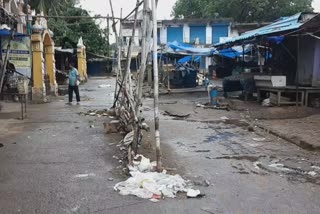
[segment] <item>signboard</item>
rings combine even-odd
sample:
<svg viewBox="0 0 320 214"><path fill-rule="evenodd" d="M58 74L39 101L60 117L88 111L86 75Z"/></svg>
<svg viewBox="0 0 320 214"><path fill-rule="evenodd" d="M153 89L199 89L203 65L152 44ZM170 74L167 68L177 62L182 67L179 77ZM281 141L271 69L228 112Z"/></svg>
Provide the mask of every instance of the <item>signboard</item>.
<svg viewBox="0 0 320 214"><path fill-rule="evenodd" d="M32 56L31 49L31 41L30 37L15 37L11 42L11 46L9 54L9 62L13 64L18 72L29 77L31 77ZM2 59L4 60L6 55L9 38L7 37L3 37L2 36L1 41Z"/></svg>

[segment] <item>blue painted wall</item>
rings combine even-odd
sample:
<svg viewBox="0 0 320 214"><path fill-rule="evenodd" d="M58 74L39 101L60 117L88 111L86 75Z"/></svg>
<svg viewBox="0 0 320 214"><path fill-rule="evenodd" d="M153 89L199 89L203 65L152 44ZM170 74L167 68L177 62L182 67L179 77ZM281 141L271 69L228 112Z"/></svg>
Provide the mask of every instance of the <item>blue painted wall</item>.
<svg viewBox="0 0 320 214"><path fill-rule="evenodd" d="M199 26L195 26L191 25L190 28L190 43L194 44L195 40L197 39L195 38L199 38L200 44L206 44L206 27L205 25Z"/></svg>
<svg viewBox="0 0 320 214"><path fill-rule="evenodd" d="M167 40L168 42L172 42L177 41L182 43L183 41L183 27L168 27L167 30Z"/></svg>
<svg viewBox="0 0 320 214"><path fill-rule="evenodd" d="M228 37L229 31L229 24L225 23L226 24L216 24L212 26L212 43L214 44L219 43L221 37Z"/></svg>

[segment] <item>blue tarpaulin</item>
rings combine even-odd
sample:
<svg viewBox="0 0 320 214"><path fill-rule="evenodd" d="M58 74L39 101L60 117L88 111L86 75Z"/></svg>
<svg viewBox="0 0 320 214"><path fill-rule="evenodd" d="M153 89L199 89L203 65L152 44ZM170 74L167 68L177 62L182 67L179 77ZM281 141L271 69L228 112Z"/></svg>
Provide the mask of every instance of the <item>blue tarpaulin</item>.
<svg viewBox="0 0 320 214"><path fill-rule="evenodd" d="M284 40L284 36L274 36L266 38L270 41L275 42L277 44L281 44Z"/></svg>
<svg viewBox="0 0 320 214"><path fill-rule="evenodd" d="M194 56L196 57L192 56L187 56L183 58L178 61L179 64L182 64L187 63L192 61L198 63L200 62L201 56Z"/></svg>
<svg viewBox="0 0 320 214"><path fill-rule="evenodd" d="M214 55L220 55L225 57L234 59L243 55L243 54L247 54L251 51L252 47L251 45L248 45L244 46L244 48L241 46L234 46L234 47L221 50L217 53Z"/></svg>
<svg viewBox="0 0 320 214"><path fill-rule="evenodd" d="M5 29L1 29L0 32L0 36L11 36L12 32L9 30ZM17 37L22 37L27 36L27 35L19 33L15 33L14 36Z"/></svg>
<svg viewBox="0 0 320 214"><path fill-rule="evenodd" d="M192 61L192 56L188 56L184 57L179 60L178 61L179 64L182 64L187 63L191 61Z"/></svg>
<svg viewBox="0 0 320 214"><path fill-rule="evenodd" d="M212 55L212 54L216 52L216 49L214 48L197 48L193 47L190 45L182 43L176 41L171 43L170 44L169 42L167 46L172 49L175 53L180 53L189 55L206 56Z"/></svg>

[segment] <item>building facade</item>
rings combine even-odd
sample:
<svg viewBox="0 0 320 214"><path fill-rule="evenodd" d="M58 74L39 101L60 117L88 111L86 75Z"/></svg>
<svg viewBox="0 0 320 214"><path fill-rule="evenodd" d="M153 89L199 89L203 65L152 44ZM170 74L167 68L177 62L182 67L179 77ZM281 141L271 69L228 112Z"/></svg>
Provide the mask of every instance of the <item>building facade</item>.
<svg viewBox="0 0 320 214"><path fill-rule="evenodd" d="M182 43L198 45L203 46L211 46L216 43L219 43L221 40L230 36L232 31L231 30L232 23L230 19L210 20L205 20L203 19L199 20L195 19L193 20L166 20L158 21L158 45L166 45L167 43L176 41ZM126 46L132 34L133 23L132 19L123 23L122 28L122 33L124 42L124 46ZM142 35L141 26L141 21L138 21L137 26L136 34L134 43L136 47L141 45L141 33Z"/></svg>

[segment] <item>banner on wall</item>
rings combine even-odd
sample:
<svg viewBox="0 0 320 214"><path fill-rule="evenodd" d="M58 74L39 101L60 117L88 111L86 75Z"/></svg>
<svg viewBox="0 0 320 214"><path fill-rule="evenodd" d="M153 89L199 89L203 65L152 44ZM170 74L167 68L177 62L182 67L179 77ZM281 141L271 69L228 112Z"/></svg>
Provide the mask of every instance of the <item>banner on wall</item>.
<svg viewBox="0 0 320 214"><path fill-rule="evenodd" d="M31 67L32 63L31 52L31 42L30 37L15 37L11 42L11 46L9 54L9 62L13 64L18 72L19 72L30 77L31 75ZM8 37L2 37L1 40L2 55L2 59L4 60L7 50L9 39Z"/></svg>

